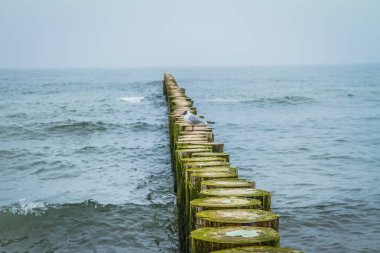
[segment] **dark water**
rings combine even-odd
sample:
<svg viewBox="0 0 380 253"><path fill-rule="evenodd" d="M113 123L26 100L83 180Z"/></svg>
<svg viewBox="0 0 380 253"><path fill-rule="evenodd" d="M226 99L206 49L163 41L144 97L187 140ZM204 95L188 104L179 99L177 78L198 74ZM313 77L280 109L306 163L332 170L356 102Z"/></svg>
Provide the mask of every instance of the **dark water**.
<svg viewBox="0 0 380 253"><path fill-rule="evenodd" d="M169 160L166 108L162 95L161 81L163 69L125 70L0 70L0 251L15 252L177 252L176 214ZM196 103L199 112L216 122L214 133L217 139L224 142L233 164L238 167L240 176L256 180L258 187L273 192L273 211L281 215L280 226L281 244L310 252L375 252L379 250L380 210L380 65L355 65L349 66L334 66L174 69L170 70Z"/></svg>
<svg viewBox="0 0 380 253"><path fill-rule="evenodd" d="M143 70L139 71L69 70L64 71L50 70L17 71L1 70L0 75L0 225L0 252L74 252L177 252L177 234L175 221L175 197L172 192L172 181L168 143L166 105L162 96L162 71Z"/></svg>

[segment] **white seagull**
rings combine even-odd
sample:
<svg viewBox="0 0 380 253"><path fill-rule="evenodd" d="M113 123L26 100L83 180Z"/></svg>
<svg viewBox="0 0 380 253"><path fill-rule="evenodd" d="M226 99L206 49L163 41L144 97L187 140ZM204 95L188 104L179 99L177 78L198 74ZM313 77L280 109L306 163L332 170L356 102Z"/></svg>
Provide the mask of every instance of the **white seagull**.
<svg viewBox="0 0 380 253"><path fill-rule="evenodd" d="M202 124L207 125L207 121L206 121L202 119L196 115L192 114L190 111L186 111L182 114L184 117L184 121L187 123L192 125L192 131L194 131L194 125L197 125Z"/></svg>

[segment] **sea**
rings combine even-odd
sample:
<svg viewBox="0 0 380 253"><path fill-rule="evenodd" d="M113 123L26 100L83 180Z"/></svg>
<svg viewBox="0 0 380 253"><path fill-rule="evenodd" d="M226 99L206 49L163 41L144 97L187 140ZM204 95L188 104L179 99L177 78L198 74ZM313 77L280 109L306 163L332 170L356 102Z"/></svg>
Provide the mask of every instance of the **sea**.
<svg viewBox="0 0 380 253"><path fill-rule="evenodd" d="M170 160L166 102L162 93L163 74L168 71L175 76L179 85L186 89L186 94L193 99L199 113L214 123L215 140L225 143L225 151L230 153L232 165L238 167L240 177L255 180L258 188L272 192L272 211L280 215L281 246L291 247L307 252L380 252L380 64L363 64L359 65L333 65L173 68L89 69L0 69L0 252L179 252L177 214Z"/></svg>

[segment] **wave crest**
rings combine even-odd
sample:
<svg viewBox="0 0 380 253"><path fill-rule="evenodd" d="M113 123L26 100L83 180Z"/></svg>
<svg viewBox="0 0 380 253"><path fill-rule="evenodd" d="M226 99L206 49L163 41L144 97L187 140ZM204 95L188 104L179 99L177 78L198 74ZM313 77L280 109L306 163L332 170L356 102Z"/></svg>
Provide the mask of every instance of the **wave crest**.
<svg viewBox="0 0 380 253"><path fill-rule="evenodd" d="M240 99L228 98L214 98L207 101L209 101L213 103L222 104L233 104L237 103L250 104L255 104L260 106L273 105L291 105L306 104L315 102L315 99L313 98L301 96L285 96L281 97L276 97L254 98L255 99L247 98Z"/></svg>
<svg viewBox="0 0 380 253"><path fill-rule="evenodd" d="M134 104L135 103L139 103L145 98L143 97L122 97L124 98L120 98L120 100L130 103Z"/></svg>
<svg viewBox="0 0 380 253"><path fill-rule="evenodd" d="M48 127L47 130L54 133L77 133L81 134L90 133L98 131L103 131L107 130L107 124L106 124L102 122L97 122L79 121L81 122L71 120L67 120L65 121L57 122L53 123L52 122L53 126Z"/></svg>
<svg viewBox="0 0 380 253"><path fill-rule="evenodd" d="M57 204L48 204L44 202L40 201L29 201L25 199L21 199L19 202L6 206L0 208L0 214L7 214L23 216L31 215L36 216L43 216L46 212L50 212L54 210L82 208L100 209L103 208L111 208L115 205L107 204L101 204L93 199L89 199L79 203Z"/></svg>
<svg viewBox="0 0 380 253"><path fill-rule="evenodd" d="M268 104L286 105L292 105L305 104L314 102L314 100L315 99L306 97L300 96L286 96L282 97L264 98L252 100L247 100L242 103L256 103L264 105Z"/></svg>
<svg viewBox="0 0 380 253"><path fill-rule="evenodd" d="M0 213L8 213L18 215L26 215L31 214L36 216L40 216L45 213L48 208L48 207L44 202L34 201L28 201L25 199L21 199L19 202L12 205L1 208L0 209Z"/></svg>

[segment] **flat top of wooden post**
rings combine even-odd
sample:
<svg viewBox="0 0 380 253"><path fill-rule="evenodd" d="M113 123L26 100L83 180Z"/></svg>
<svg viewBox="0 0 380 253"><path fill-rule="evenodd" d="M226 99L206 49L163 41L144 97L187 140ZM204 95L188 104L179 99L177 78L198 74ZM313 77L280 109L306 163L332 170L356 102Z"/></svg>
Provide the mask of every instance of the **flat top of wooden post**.
<svg viewBox="0 0 380 253"><path fill-rule="evenodd" d="M240 196L245 197L256 196L269 195L271 194L267 191L259 189L245 188L216 188L214 189L203 190L199 193L202 195L209 196L234 196L238 197Z"/></svg>
<svg viewBox="0 0 380 253"><path fill-rule="evenodd" d="M198 212L196 215L197 217L207 221L223 223L250 223L266 221L271 221L279 219L279 215L267 211L251 209L225 209L221 210L209 210Z"/></svg>
<svg viewBox="0 0 380 253"><path fill-rule="evenodd" d="M265 246L251 246L247 247L243 247L228 249L210 252L213 253L304 253L300 251L290 248L277 247Z"/></svg>
<svg viewBox="0 0 380 253"><path fill-rule="evenodd" d="M194 230L191 233L191 237L195 239L211 242L220 243L246 244L265 242L275 241L279 241L279 235L277 231L273 229L269 228L258 227L246 226L236 226L232 227L206 227Z"/></svg>
<svg viewBox="0 0 380 253"><path fill-rule="evenodd" d="M244 187L251 187L255 185L255 183L256 182L245 179L217 179L213 180L209 180L202 182L202 185L212 186L219 187L235 188Z"/></svg>
<svg viewBox="0 0 380 253"><path fill-rule="evenodd" d="M208 178L224 178L231 177L229 178L237 177L237 174L232 172L214 172L207 171L203 172L199 172L191 174L191 177Z"/></svg>
<svg viewBox="0 0 380 253"><path fill-rule="evenodd" d="M181 161L186 163L191 162L197 162L214 161L220 161L225 162L225 158L217 157L191 157L189 158L182 158Z"/></svg>
<svg viewBox="0 0 380 253"><path fill-rule="evenodd" d="M242 207L257 206L261 204L261 201L256 199L241 198L235 197L215 197L211 198L204 198L192 200L191 203L192 206L209 207L219 207L223 208L234 207Z"/></svg>

